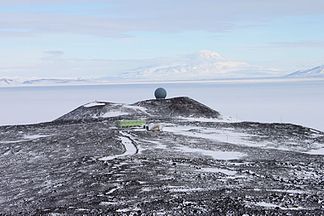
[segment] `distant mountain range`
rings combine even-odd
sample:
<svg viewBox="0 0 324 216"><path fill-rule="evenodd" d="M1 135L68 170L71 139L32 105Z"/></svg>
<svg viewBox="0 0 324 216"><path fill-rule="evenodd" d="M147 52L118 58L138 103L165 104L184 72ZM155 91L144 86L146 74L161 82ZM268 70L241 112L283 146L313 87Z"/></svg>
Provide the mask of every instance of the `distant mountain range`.
<svg viewBox="0 0 324 216"><path fill-rule="evenodd" d="M287 75L286 77L289 78L324 78L324 65L322 65L310 69L304 70L300 70L293 73Z"/></svg>
<svg viewBox="0 0 324 216"><path fill-rule="evenodd" d="M181 56L159 64L149 65L124 72L121 76L122 79L143 80L177 80L218 79L239 78L266 77L273 76L275 71L271 69L258 67L258 66L251 65L245 62L233 60L228 60L218 53L213 51L205 50L189 55Z"/></svg>
<svg viewBox="0 0 324 216"><path fill-rule="evenodd" d="M9 79L4 78L0 79L0 86L43 86L62 85L77 85L86 84L97 83L100 82L95 80L79 79L58 79L60 78L54 79L33 79L29 80L13 79Z"/></svg>
<svg viewBox="0 0 324 216"><path fill-rule="evenodd" d="M0 78L0 86L3 85L11 85L16 83L18 82L13 79Z"/></svg>
<svg viewBox="0 0 324 216"><path fill-rule="evenodd" d="M302 70L283 76L279 74L277 70L252 65L245 62L227 59L217 52L206 50L205 50L189 55L180 56L173 58L156 59L149 64L120 73L114 77L107 77L95 79L78 79L56 78L24 79L16 79L0 78L0 86L38 86L73 85L101 84L114 83L140 82L163 81L198 81L209 80L232 79L278 78L282 79L297 78L324 78L324 65L323 65L306 70Z"/></svg>
<svg viewBox="0 0 324 216"><path fill-rule="evenodd" d="M38 85L55 84L82 84L87 83L91 80L81 79L35 79L33 80L27 80L22 82L22 84L29 85Z"/></svg>

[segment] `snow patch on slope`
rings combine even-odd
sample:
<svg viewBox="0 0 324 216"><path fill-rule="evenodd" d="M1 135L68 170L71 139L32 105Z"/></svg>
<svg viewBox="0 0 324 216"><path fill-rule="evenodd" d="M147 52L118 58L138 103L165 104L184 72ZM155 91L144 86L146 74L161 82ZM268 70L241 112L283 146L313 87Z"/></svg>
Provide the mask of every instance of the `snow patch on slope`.
<svg viewBox="0 0 324 216"><path fill-rule="evenodd" d="M237 122L237 120L232 119L234 118L228 117L220 116L222 117L216 118L212 118L196 117L179 117L180 120L191 122L196 122L194 121L201 122L229 122L227 123L233 122Z"/></svg>
<svg viewBox="0 0 324 216"><path fill-rule="evenodd" d="M203 168L199 170L203 172L218 173L222 173L226 175L233 176L231 175L236 175L237 173L236 171L225 169L217 168L214 167L210 168Z"/></svg>
<svg viewBox="0 0 324 216"><path fill-rule="evenodd" d="M263 147L267 146L268 143L263 142L263 143L251 141L250 139L253 135L248 134L230 129L205 128L201 127L183 126L168 125L164 127L164 131L170 132L176 134L181 135L198 138L202 138L216 141L221 142L230 143L234 144L247 146L252 147Z"/></svg>
<svg viewBox="0 0 324 216"><path fill-rule="evenodd" d="M317 149L313 149L309 151L303 153L314 155L324 155L324 148L321 148Z"/></svg>
<svg viewBox="0 0 324 216"><path fill-rule="evenodd" d="M307 147L300 144L300 140L291 139L283 141L279 141L273 140L266 138L262 140L258 139L260 135L251 134L246 131L242 130L238 130L231 128L221 128L223 129L205 127L189 126L182 126L172 124L168 125L165 125L163 130L167 132L173 133L179 135L206 139L218 142L234 144L240 146L254 147L268 149L275 149L285 151L294 151L309 154L320 155L324 155L324 146L316 142L310 141L311 142L306 141ZM209 151L204 153L208 155L212 155ZM184 149L182 150L190 152L190 149ZM308 150L311 148L313 150Z"/></svg>
<svg viewBox="0 0 324 216"><path fill-rule="evenodd" d="M105 106L106 104L102 102L93 101L95 102L91 102L87 104L83 105L83 107L89 108L99 106Z"/></svg>
<svg viewBox="0 0 324 216"><path fill-rule="evenodd" d="M7 144L16 143L30 141L37 139L38 139L51 136L52 135L36 134L26 134L24 135L23 135L22 139L18 140L2 140L1 139L0 144Z"/></svg>
<svg viewBox="0 0 324 216"><path fill-rule="evenodd" d="M108 112L107 112L100 116L100 117L107 118L116 117L125 115L129 115L130 114L126 112L116 111L110 111Z"/></svg>
<svg viewBox="0 0 324 216"><path fill-rule="evenodd" d="M193 148L186 146L179 146L181 147L177 147L177 151L188 153L204 155L205 156L211 157L216 160L231 160L240 159L245 156L247 155L240 152L220 151L214 150L207 150L199 148Z"/></svg>
<svg viewBox="0 0 324 216"><path fill-rule="evenodd" d="M146 110L146 108L138 106L132 105L118 104L114 104L113 106L109 108L109 110L102 114L99 117L106 118L115 117L126 115L129 115L135 113L141 113L147 115L149 115ZM97 117L99 116L96 116L93 117Z"/></svg>

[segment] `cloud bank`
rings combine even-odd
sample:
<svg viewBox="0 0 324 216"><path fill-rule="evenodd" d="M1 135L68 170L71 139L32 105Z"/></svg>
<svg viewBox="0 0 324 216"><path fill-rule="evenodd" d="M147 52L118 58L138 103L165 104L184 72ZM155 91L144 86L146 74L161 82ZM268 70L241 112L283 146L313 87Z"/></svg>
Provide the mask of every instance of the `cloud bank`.
<svg viewBox="0 0 324 216"><path fill-rule="evenodd" d="M171 32L188 31L202 31L221 32L236 28L248 27L252 25L265 25L268 20L284 17L295 16L320 15L324 15L324 1L320 0L311 0L307 1L299 0L287 0L283 1L275 0L271 1L249 0L242 1L232 0L225 1L215 0L180 0L176 1L166 0L139 0L135 1L131 0L123 0L113 1L109 0L79 1L74 0L70 1L28 0L30 1L16 0L13 1L0 3L1 8L0 13L0 35L22 36L26 36L43 33L62 33L85 34L95 35L109 37L123 37L130 36L133 31L141 31ZM95 6L99 6L88 9L89 5ZM27 10L34 7L39 9Z"/></svg>

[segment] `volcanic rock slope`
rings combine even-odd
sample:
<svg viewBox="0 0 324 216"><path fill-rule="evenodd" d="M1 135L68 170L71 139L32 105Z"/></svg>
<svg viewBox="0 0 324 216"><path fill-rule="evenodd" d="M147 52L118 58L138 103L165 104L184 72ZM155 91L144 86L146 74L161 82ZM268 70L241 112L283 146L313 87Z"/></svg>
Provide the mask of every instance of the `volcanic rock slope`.
<svg viewBox="0 0 324 216"><path fill-rule="evenodd" d="M189 98L182 97L163 100L148 100L129 105L104 102L95 102L84 105L52 122L33 125L0 127L0 214L7 215L169 215L324 215L324 134L319 131L291 124L265 124L253 122L233 122L226 120L217 112ZM116 127L116 121L122 119L144 119L148 122L157 122L163 124L163 130L159 132L147 131L141 128L133 128L121 129Z"/></svg>

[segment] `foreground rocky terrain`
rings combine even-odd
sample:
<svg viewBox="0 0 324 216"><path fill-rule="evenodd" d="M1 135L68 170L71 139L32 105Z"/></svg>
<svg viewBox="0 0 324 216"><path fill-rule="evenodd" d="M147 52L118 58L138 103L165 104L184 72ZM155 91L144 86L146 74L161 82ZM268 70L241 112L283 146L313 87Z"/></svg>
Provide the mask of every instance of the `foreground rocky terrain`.
<svg viewBox="0 0 324 216"><path fill-rule="evenodd" d="M0 214L5 215L171 215L324 215L324 133L313 129L291 124L265 124L253 122L234 122L225 119L217 112L189 98L183 97L164 100L148 100L129 105L106 102L95 102L84 105L52 122L34 125L0 127ZM124 129L116 127L116 121L122 119L143 119L150 123L156 122L163 125L163 130L158 132L148 131L141 128L128 128Z"/></svg>

